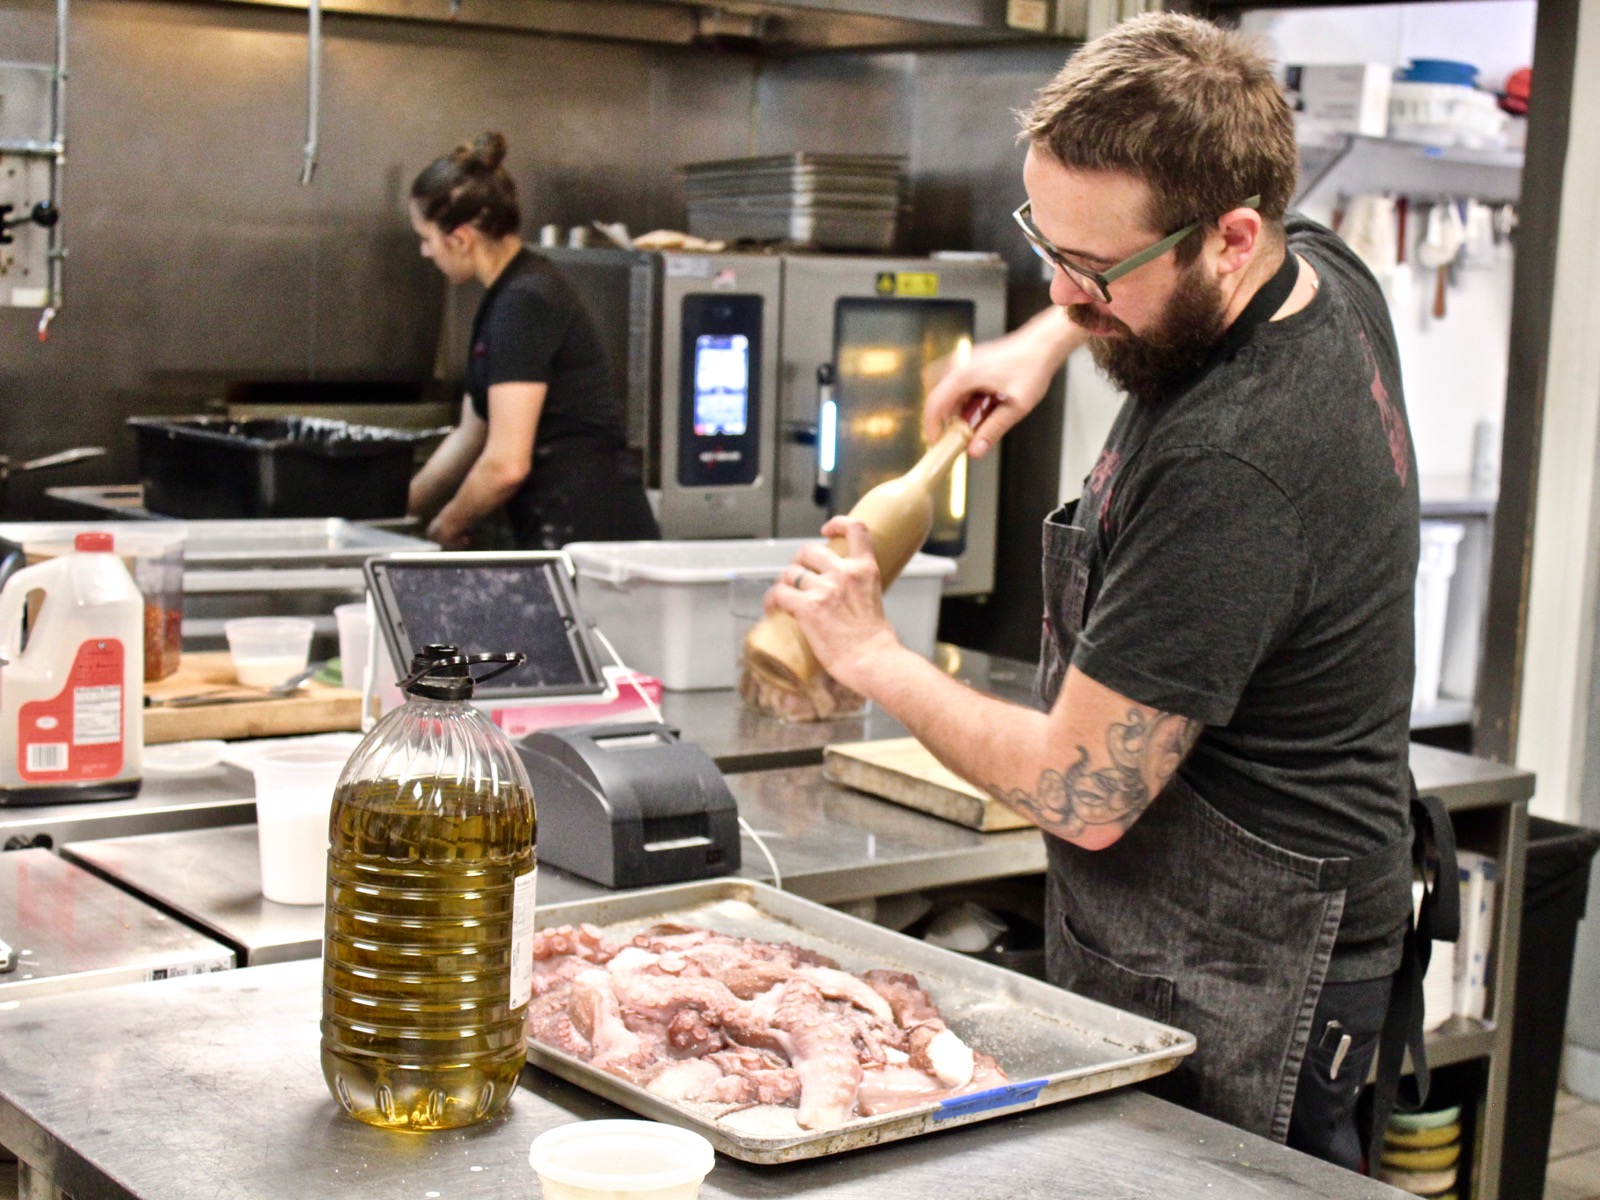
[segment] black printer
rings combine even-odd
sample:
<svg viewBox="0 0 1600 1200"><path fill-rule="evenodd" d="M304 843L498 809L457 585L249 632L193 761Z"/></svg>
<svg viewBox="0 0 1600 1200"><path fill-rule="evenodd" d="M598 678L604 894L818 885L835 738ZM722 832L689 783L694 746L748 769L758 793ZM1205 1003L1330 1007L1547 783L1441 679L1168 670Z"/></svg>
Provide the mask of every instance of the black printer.
<svg viewBox="0 0 1600 1200"><path fill-rule="evenodd" d="M737 805L720 771L700 747L680 739L678 729L656 722L557 727L534 732L515 743L531 781L537 812L537 852L539 861L615 889L691 881L736 872L742 859Z"/></svg>

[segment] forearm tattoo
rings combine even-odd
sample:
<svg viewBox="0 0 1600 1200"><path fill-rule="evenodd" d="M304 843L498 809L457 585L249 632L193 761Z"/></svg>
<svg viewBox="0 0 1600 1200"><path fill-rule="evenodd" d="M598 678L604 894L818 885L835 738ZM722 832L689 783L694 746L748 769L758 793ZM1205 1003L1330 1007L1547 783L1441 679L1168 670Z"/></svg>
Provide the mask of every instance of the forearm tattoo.
<svg viewBox="0 0 1600 1200"><path fill-rule="evenodd" d="M1044 828L1069 840L1079 837L1095 826L1117 826L1125 831L1132 826L1171 777L1202 731L1202 723L1172 713L1129 710L1126 723L1109 725L1105 745L1112 765L1092 770L1087 746L1076 746L1077 759L1064 770L1047 769L1041 772L1035 792L991 786L988 791Z"/></svg>

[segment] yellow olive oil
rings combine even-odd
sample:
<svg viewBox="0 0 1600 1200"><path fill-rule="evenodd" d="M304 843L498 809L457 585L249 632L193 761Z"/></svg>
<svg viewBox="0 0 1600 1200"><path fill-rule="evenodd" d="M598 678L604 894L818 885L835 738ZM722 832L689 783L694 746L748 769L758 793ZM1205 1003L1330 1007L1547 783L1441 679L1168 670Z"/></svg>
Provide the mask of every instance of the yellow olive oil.
<svg viewBox="0 0 1600 1200"><path fill-rule="evenodd" d="M332 808L324 954L323 1072L334 1097L357 1119L385 1128L421 1131L465 1126L491 1116L506 1104L524 1061L524 1023L532 968L531 951L535 818L524 775L491 765L481 779L457 771L342 781Z"/></svg>

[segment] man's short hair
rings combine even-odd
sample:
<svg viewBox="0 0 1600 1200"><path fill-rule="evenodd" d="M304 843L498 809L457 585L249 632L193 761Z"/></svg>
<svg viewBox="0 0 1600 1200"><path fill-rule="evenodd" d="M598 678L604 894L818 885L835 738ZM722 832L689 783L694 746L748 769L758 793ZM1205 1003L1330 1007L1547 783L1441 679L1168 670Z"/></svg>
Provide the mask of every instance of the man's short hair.
<svg viewBox="0 0 1600 1200"><path fill-rule="evenodd" d="M1299 166L1292 115L1267 58L1244 36L1188 16L1156 12L1121 23L1077 52L1021 116L1024 138L1071 170L1122 172L1144 181L1151 194L1150 226L1169 234L1197 219L1209 225L1252 195L1261 195L1259 211L1272 229L1279 229L1295 190ZM1179 250L1184 260L1199 253L1199 239L1188 239Z"/></svg>

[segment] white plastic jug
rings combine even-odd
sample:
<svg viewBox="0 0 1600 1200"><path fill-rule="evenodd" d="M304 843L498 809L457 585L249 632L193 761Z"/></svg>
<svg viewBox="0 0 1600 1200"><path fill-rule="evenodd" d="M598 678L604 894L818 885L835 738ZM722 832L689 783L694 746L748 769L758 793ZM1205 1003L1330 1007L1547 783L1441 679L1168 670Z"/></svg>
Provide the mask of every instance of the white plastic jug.
<svg viewBox="0 0 1600 1200"><path fill-rule="evenodd" d="M144 600L106 532L79 534L72 552L14 573L0 595L0 803L29 804L120 798L137 794L141 777L143 740ZM23 648L23 620L29 594L43 592L43 600Z"/></svg>

